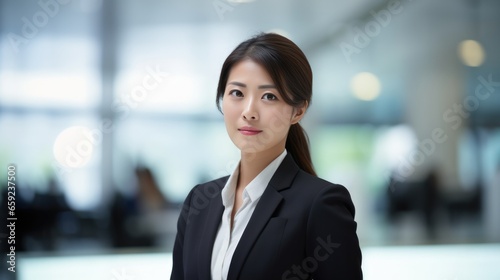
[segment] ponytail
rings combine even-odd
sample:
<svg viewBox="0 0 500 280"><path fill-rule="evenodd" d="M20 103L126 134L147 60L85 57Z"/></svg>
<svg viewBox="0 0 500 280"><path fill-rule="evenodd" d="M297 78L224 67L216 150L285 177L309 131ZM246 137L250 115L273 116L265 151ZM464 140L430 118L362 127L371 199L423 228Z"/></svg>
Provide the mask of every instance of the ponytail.
<svg viewBox="0 0 500 280"><path fill-rule="evenodd" d="M291 125L289 130L286 142L286 149L292 156L300 168L306 172L312 175L317 176L313 166L309 149L309 141L306 133L300 125L299 123Z"/></svg>

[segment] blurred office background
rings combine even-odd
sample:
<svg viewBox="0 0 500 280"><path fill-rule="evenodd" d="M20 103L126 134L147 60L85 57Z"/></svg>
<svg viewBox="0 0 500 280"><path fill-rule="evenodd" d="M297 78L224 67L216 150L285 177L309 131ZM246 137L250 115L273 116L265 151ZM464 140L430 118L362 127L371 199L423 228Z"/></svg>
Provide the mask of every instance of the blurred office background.
<svg viewBox="0 0 500 280"><path fill-rule="evenodd" d="M7 165L16 164L16 251L21 279L29 279L22 265L38 273L53 257L61 269L61 256L85 255L89 264L99 256L148 258L156 252L164 257L171 251L180 204L194 184L229 174L238 162L239 154L227 136L221 115L215 107L215 93L219 72L224 59L238 43L264 30L280 33L295 41L308 56L314 72L313 102L303 124L309 134L314 163L320 177L344 185L349 189L357 209L358 232L365 254L366 279L377 279L371 267L398 248L413 250L429 248L420 260L412 259L415 270L421 269L420 262L440 248L454 248L448 256L498 256L500 237L500 34L500 2L495 0L397 1L307 1L151 0L145 1L119 0L0 0L0 156L2 196L1 219L6 220ZM472 279L457 272L447 271L434 279ZM118 279L118 271L106 268L104 274L91 279ZM2 251L7 250L6 228L0 230ZM479 266L486 276L491 266ZM496 248L481 255L481 248ZM137 274L135 279L153 279Z"/></svg>

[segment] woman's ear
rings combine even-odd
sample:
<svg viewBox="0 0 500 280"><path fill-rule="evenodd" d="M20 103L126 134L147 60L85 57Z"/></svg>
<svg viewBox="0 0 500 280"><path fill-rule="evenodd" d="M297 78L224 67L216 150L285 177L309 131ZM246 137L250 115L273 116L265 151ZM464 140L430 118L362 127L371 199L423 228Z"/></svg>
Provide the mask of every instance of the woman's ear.
<svg viewBox="0 0 500 280"><path fill-rule="evenodd" d="M292 118L291 120L291 124L295 124L299 122L303 117L308 107L308 102L306 101L304 101L303 105L299 107L294 107Z"/></svg>

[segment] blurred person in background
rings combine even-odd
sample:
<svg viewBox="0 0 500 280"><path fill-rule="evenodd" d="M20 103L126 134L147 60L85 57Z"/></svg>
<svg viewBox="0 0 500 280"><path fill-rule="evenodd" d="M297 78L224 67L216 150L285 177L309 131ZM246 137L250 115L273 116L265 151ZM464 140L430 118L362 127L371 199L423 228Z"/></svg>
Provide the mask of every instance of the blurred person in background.
<svg viewBox="0 0 500 280"><path fill-rule="evenodd" d="M356 231L357 225L354 219L355 209L349 193L345 187L317 178L310 156L307 137L299 123L311 103L312 91L312 72L308 60L296 44L281 35L264 33L247 40L236 47L223 64L217 90L216 104L223 114L227 132L232 141L241 150L241 160L231 175L195 186L185 200L178 222L178 230L174 247L171 279L347 279L351 280L362 279L361 262L361 252Z"/></svg>
<svg viewBox="0 0 500 280"><path fill-rule="evenodd" d="M156 177L151 169L146 166L138 166L133 170L136 177L136 182L133 193L126 195L119 192L114 194L113 202L110 207L111 221L111 239L115 248L132 247L150 247L157 246L160 239L159 233L162 229L162 225L156 221L163 216L164 211L170 207L171 203L168 198L164 196L160 190Z"/></svg>

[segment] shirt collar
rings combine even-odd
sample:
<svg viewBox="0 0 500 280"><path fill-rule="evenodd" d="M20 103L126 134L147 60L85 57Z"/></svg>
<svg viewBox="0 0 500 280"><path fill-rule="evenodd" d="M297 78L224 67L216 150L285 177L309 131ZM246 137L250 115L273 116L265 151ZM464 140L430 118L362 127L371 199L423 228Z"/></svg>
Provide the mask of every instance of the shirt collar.
<svg viewBox="0 0 500 280"><path fill-rule="evenodd" d="M286 148L279 156L275 159L254 178L245 188L243 192L243 198L244 200L247 196L252 202L258 200L262 195L274 174L287 154ZM234 200L235 190L239 173L239 168L240 164L238 164L230 176L223 189L221 194L222 196L223 205L226 207L234 205Z"/></svg>

